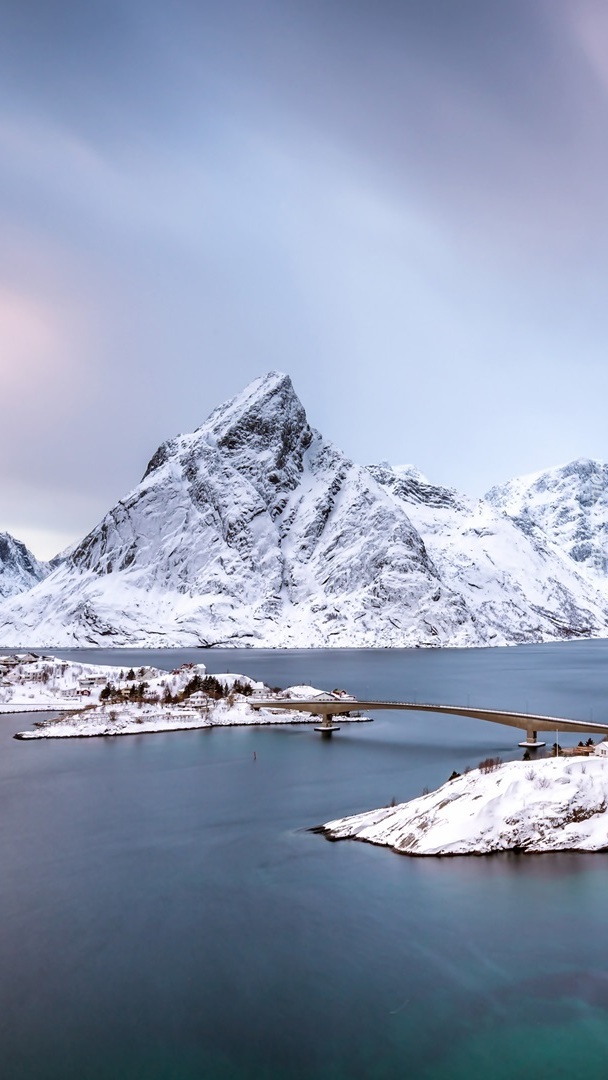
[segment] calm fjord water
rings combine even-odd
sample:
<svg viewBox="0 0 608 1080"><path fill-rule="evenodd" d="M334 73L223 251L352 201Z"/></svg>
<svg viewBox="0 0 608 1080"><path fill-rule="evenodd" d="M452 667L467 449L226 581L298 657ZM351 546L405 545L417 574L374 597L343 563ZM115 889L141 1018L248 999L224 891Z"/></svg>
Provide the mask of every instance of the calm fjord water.
<svg viewBox="0 0 608 1080"><path fill-rule="evenodd" d="M11 1080L240 1080L244 1078L423 1078L600 1077L608 1074L608 935L606 928L608 856L558 855L415 860L351 841L332 845L307 828L342 814L412 797L489 754L518 757L515 731L470 720L417 714L379 713L372 724L346 726L328 743L307 727L217 730L62 742L18 742L11 735L36 719L0 716L0 1072ZM492 650L283 652L171 650L65 651L61 655L127 665L149 663L169 668L188 659L207 662L210 671L237 670L279 686L297 682L346 687L359 695L492 705L608 721L607 641Z"/></svg>

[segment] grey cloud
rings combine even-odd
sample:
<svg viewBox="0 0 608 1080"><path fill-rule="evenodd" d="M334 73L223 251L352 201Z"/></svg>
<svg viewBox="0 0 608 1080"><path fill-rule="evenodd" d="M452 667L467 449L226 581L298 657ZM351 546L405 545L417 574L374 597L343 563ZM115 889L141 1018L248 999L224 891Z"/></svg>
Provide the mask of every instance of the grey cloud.
<svg viewBox="0 0 608 1080"><path fill-rule="evenodd" d="M604 99L570 38L564 3L491 5L477 0L363 4L274 2L209 4L183 0L174 4L136 3L11 5L17 46L6 45L4 81L24 107L42 106L47 115L98 142L124 161L148 145L169 160L185 146L212 157L224 127L235 120L265 129L278 140L288 139L295 126L319 132L359 159L396 192L438 207L452 228L466 226L483 239L483 231L525 244L529 236L532 258L539 232L554 245L569 244L587 220L590 198L604 206L603 187L585 165L590 153L607 155L603 118Z"/></svg>
<svg viewBox="0 0 608 1080"><path fill-rule="evenodd" d="M213 406L269 367L290 371L313 421L357 459L415 460L431 477L479 492L514 473L584 454L602 456L606 261L604 86L582 45L567 2L413 0L398 3L188 2L5 3L0 38L0 197L0 284L66 314L65 364L41 386L34 426L25 396L0 404L0 476L73 493L69 521L79 518L82 493L93 491L100 511L138 479L153 449L168 435L197 426Z"/></svg>

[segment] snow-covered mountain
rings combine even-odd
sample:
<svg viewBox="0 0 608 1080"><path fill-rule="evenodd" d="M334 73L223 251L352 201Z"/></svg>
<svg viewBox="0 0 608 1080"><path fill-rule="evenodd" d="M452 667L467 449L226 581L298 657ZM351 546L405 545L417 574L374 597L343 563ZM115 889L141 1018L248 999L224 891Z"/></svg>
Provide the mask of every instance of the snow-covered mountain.
<svg viewBox="0 0 608 1080"><path fill-rule="evenodd" d="M138 645L206 645L226 643L275 647L412 645L417 644L483 645L605 634L608 630L607 602L567 555L541 537L527 535L498 510L429 483L412 467L358 466L311 427L288 376L271 372L214 412L196 432L169 440L153 455L141 483L122 499L48 577L23 594L0 602L0 646Z"/></svg>
<svg viewBox="0 0 608 1080"><path fill-rule="evenodd" d="M563 466L516 478L503 485L492 488L485 497L493 506L505 512L527 535L537 535L541 532L564 551L601 586L608 591L608 465L599 461L582 458Z"/></svg>
<svg viewBox="0 0 608 1080"><path fill-rule="evenodd" d="M443 586L462 597L477 628L477 639L480 643L519 642L601 633L606 624L606 603L569 557L538 530L528 535L486 501L471 499L452 490L434 485L411 466L397 467L383 464L369 467L374 478L403 505L440 576Z"/></svg>
<svg viewBox="0 0 608 1080"><path fill-rule="evenodd" d="M49 564L38 562L24 544L7 533L0 533L0 597L5 598L26 591L43 579L49 572Z"/></svg>
<svg viewBox="0 0 608 1080"><path fill-rule="evenodd" d="M278 646L360 645L465 642L477 633L462 598L444 588L421 539L401 505L361 466L356 465L310 427L288 376L271 372L214 413L194 434L181 436L162 445L152 458L141 483L119 502L47 580L14 601L0 605L0 643L154 645L233 643Z"/></svg>

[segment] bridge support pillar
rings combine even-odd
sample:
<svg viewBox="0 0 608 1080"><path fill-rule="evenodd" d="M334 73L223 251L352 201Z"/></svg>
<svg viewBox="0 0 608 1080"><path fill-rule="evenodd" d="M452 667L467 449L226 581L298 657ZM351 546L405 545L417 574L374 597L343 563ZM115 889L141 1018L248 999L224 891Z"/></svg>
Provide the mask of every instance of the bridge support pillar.
<svg viewBox="0 0 608 1080"><path fill-rule="evenodd" d="M538 740L537 731L530 728L528 728L526 734L526 739L518 744L521 747L532 749L541 748L547 745L543 742Z"/></svg>
<svg viewBox="0 0 608 1080"><path fill-rule="evenodd" d="M333 714L329 712L322 712L322 725L316 726L314 730L321 733L324 738L330 738L334 731L339 731L340 727L333 722Z"/></svg>

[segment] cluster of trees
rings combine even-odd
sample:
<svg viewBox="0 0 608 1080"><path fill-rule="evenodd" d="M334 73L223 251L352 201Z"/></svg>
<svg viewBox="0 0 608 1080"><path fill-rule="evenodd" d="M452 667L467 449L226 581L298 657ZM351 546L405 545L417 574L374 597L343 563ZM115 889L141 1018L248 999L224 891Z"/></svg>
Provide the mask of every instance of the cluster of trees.
<svg viewBox="0 0 608 1080"><path fill-rule="evenodd" d="M489 757L479 762L478 769L484 774L490 773L498 769L503 763L502 757ZM459 778L462 774L454 769L448 779L450 781ZM464 770L464 776L468 775L471 770L469 765Z"/></svg>
<svg viewBox="0 0 608 1080"><path fill-rule="evenodd" d="M138 671L137 676L133 668L130 668L125 674L122 669L119 676L119 681L135 681L136 678L143 679L146 673L146 669L144 667L140 667Z"/></svg>
<svg viewBox="0 0 608 1080"><path fill-rule="evenodd" d="M237 679L230 688L212 675L201 676L197 671L186 684L181 692L173 693L169 685L165 686L162 700L164 704L175 704L183 701L201 690L210 700L231 699L234 694L251 695L252 689L249 683Z"/></svg>
<svg viewBox="0 0 608 1080"><path fill-rule="evenodd" d="M204 692L210 699L217 700L235 694L249 695L253 692L251 686L247 683L240 680L236 680L230 689L211 674L202 677L196 672L183 689L183 697L186 698L199 691Z"/></svg>
<svg viewBox="0 0 608 1080"><path fill-rule="evenodd" d="M101 691L100 696L100 700L106 702L113 702L127 700L140 702L146 700L146 693L149 685L147 682L133 683L129 689L129 693L126 697L122 690L108 682ZM157 695L153 700L158 700Z"/></svg>
<svg viewBox="0 0 608 1080"><path fill-rule="evenodd" d="M181 691L175 692L175 684L172 689L170 682L163 685L162 703L166 705L180 703L198 691L202 691L212 700L231 698L234 694L251 695L252 691L250 684L238 679L229 687L212 675L202 676L196 671ZM157 693L148 693L149 685L146 681L136 682L135 672L131 668L125 675L121 672L121 679L131 683L128 694L124 693L126 688L108 682L100 694L100 702L113 703L126 700L140 702L158 703L161 699ZM139 674L145 670L141 668Z"/></svg>
<svg viewBox="0 0 608 1080"><path fill-rule="evenodd" d="M503 763L502 757L489 757L479 762L478 769L484 774L490 773L498 769ZM458 778L463 774L453 769L451 774L448 778L448 782ZM464 773L465 776L469 774L471 770L470 766L466 766ZM424 794L428 793L428 789L425 789Z"/></svg>

